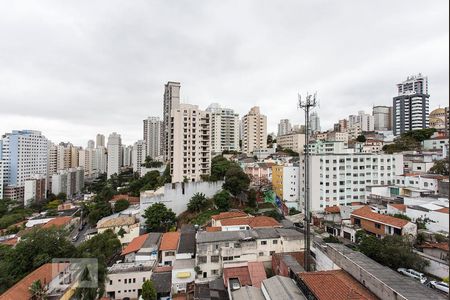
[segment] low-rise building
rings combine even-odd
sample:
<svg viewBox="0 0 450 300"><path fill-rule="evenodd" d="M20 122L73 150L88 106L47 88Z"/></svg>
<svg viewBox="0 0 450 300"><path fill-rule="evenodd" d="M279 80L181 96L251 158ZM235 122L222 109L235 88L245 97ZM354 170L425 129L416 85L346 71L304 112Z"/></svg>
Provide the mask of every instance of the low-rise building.
<svg viewBox="0 0 450 300"><path fill-rule="evenodd" d="M172 294L185 293L187 292L187 285L195 281L196 276L195 267L195 259L176 259L173 264L172 273Z"/></svg>
<svg viewBox="0 0 450 300"><path fill-rule="evenodd" d="M242 211L232 211L228 212L222 212L217 215L213 215L211 218L211 221L212 227L218 227L222 226L222 223L220 223L224 220L231 219L235 219L246 218L250 216L246 213Z"/></svg>
<svg viewBox="0 0 450 300"><path fill-rule="evenodd" d="M394 217L387 215L383 215L372 211L372 209L368 206L364 206L354 211L351 214L351 221L352 225L359 227L368 233L376 236L381 238L387 235L409 235L415 237L417 233L417 225L404 219Z"/></svg>
<svg viewBox="0 0 450 300"><path fill-rule="evenodd" d="M230 263L259 261L270 267L271 263L271 256L276 253L291 252L301 249L304 245L303 234L295 230L278 228L262 228L253 230L233 231L207 232L199 232L197 235L197 266L200 268L199 277L207 279L212 279L217 278L222 274L224 265Z"/></svg>
<svg viewBox="0 0 450 300"><path fill-rule="evenodd" d="M247 230L261 228L280 228L283 226L277 221L273 217L262 216L258 216L254 217L251 216L244 218L226 219L221 221L221 231L232 231Z"/></svg>
<svg viewBox="0 0 450 300"><path fill-rule="evenodd" d="M277 145L284 149L290 149L298 153L303 153L304 151L305 139L305 134L301 133L288 133L288 134L277 136Z"/></svg>
<svg viewBox="0 0 450 300"><path fill-rule="evenodd" d="M122 251L121 255L124 256L124 262L133 262L153 260L158 260L158 250L161 240L162 233L155 233L151 232L137 237L132 240Z"/></svg>
<svg viewBox="0 0 450 300"><path fill-rule="evenodd" d="M139 236L140 229L140 225L139 221L137 217L133 215L122 215L118 214L103 218L97 222L97 229L99 234L109 229L118 235L118 238L122 244L127 244L131 242L135 238Z"/></svg>
<svg viewBox="0 0 450 300"><path fill-rule="evenodd" d="M167 233L163 233L161 243L159 250L160 264L164 266L168 265L172 266L176 256L179 242L180 238L180 232L165 232Z"/></svg>

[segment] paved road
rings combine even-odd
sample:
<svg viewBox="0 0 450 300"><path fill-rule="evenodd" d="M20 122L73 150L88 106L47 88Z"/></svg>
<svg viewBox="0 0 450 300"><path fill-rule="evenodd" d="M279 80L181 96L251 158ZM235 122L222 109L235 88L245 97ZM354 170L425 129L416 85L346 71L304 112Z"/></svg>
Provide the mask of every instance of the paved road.
<svg viewBox="0 0 450 300"><path fill-rule="evenodd" d="M91 228L88 224L84 226L84 228L80 231L77 229L80 227L75 228L69 236L72 242L75 246L77 246L85 240L85 235L87 230ZM78 233L78 238L75 242L72 240L75 235L77 235Z"/></svg>

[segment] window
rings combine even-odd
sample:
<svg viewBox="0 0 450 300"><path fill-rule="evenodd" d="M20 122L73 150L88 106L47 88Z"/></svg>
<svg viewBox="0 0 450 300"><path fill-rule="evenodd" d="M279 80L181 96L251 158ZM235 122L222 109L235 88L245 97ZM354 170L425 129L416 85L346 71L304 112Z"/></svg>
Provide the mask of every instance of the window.
<svg viewBox="0 0 450 300"><path fill-rule="evenodd" d="M259 256L264 256L264 252L259 252Z"/></svg>
<svg viewBox="0 0 450 300"><path fill-rule="evenodd" d="M205 256L198 256L198 263L207 263L207 257Z"/></svg>
<svg viewBox="0 0 450 300"><path fill-rule="evenodd" d="M219 270L211 270L211 274L214 275L218 275L219 274Z"/></svg>
<svg viewBox="0 0 450 300"><path fill-rule="evenodd" d="M223 261L232 261L233 260L233 256L226 256L228 257L223 257Z"/></svg>
<svg viewBox="0 0 450 300"><path fill-rule="evenodd" d="M375 223L375 228L380 229L381 228L381 224Z"/></svg>
<svg viewBox="0 0 450 300"><path fill-rule="evenodd" d="M211 261L212 263L216 263L219 262L219 256L211 256Z"/></svg>
<svg viewBox="0 0 450 300"><path fill-rule="evenodd" d="M263 245L267 245L267 241L261 241L261 243L259 244Z"/></svg>
<svg viewBox="0 0 450 300"><path fill-rule="evenodd" d="M175 252L173 251L167 251L165 255L166 256L175 256Z"/></svg>
<svg viewBox="0 0 450 300"><path fill-rule="evenodd" d="M273 240L273 244L276 245L274 244L278 244L278 240Z"/></svg>
<svg viewBox="0 0 450 300"><path fill-rule="evenodd" d="M271 251L269 252L270 256L271 256L275 254L275 251Z"/></svg>

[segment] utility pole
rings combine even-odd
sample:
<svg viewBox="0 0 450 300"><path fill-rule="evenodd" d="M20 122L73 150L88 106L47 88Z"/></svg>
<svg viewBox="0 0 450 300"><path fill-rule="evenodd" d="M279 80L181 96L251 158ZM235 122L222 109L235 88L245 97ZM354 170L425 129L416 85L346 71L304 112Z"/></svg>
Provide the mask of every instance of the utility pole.
<svg viewBox="0 0 450 300"><path fill-rule="evenodd" d="M310 246L311 242L310 237L310 219L311 215L310 206L310 186L309 179L310 181L309 162L309 149L310 127L309 121L310 111L313 108L317 105L316 97L316 93L313 95L307 94L303 102L300 93L298 96L298 107L304 110L305 114L305 146L304 153L305 169L304 173L305 189L304 203L305 225L305 251L304 255L305 269L308 272L312 271L310 261Z"/></svg>

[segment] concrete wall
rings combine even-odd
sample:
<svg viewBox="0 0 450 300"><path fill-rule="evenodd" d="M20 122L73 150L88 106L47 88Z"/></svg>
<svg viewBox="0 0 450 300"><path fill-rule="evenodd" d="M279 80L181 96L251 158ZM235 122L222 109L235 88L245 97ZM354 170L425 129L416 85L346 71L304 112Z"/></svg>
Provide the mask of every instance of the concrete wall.
<svg viewBox="0 0 450 300"><path fill-rule="evenodd" d="M424 259L429 262L429 265L423 270L427 273L440 278L448 277L449 275L449 266L448 262L446 262L430 255L421 252L415 251L418 254Z"/></svg>
<svg viewBox="0 0 450 300"><path fill-rule="evenodd" d="M222 189L223 181L218 181L214 182L196 182L182 183L166 184L163 188L163 193L151 195L146 192L142 192L140 196L140 202L141 216L147 207L155 203L162 202L169 208L171 208L177 215L187 210L187 205L192 196L197 193L203 193L207 197L211 197Z"/></svg>

